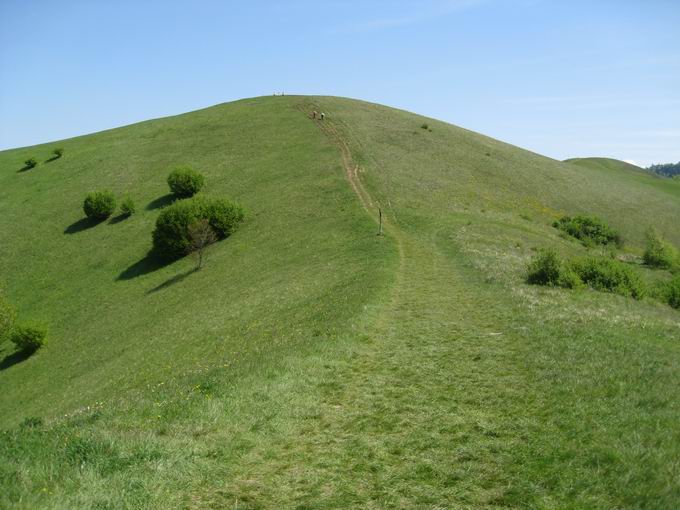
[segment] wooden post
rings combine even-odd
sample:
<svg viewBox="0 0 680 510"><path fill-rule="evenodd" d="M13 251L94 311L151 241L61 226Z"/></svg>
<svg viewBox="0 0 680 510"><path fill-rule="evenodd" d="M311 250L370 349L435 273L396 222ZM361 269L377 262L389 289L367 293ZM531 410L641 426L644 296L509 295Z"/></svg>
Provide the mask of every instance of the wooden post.
<svg viewBox="0 0 680 510"><path fill-rule="evenodd" d="M378 235L381 236L383 235L383 224L382 211L380 207L379 209L379 230Z"/></svg>

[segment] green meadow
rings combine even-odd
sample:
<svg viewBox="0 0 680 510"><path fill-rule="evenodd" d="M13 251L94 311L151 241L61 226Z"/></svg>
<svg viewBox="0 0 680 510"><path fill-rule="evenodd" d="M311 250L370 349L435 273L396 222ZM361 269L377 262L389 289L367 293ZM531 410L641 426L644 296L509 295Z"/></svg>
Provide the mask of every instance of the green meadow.
<svg viewBox="0 0 680 510"><path fill-rule="evenodd" d="M651 293L640 301L613 294L526 285L525 268L538 249L551 247L564 257L605 254L602 248L587 248L551 226L562 215L592 214L601 218L623 235L625 245L614 254L639 273L650 289L671 278L669 271L649 269L641 264L647 230L654 225L674 246L680 246L680 181L656 177L619 161L593 158L559 162L443 122L374 104L335 97L287 96L250 99L53 143L0 152L0 282L22 319L49 324L49 343L30 357L17 356L10 341L0 344L0 508L127 508L332 509L544 508L549 509L677 508L680 504L680 314ZM190 257L163 265L148 256L154 224L161 209L173 201L164 179L178 165L190 165L205 175L204 196L225 196L244 206L245 220L232 236L207 248L205 267L196 272ZM94 224L83 221L82 202L88 192L103 189L134 199L137 213ZM65 148L63 157L48 161L56 146ZM324 122L309 118L313 110L326 112ZM40 163L33 169L22 168L30 156ZM381 210L385 235L376 235Z"/></svg>

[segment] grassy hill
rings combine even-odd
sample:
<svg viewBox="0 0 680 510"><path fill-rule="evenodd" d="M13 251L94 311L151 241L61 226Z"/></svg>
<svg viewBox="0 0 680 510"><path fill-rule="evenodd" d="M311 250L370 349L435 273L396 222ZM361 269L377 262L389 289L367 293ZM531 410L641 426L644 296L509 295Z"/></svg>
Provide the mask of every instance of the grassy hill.
<svg viewBox="0 0 680 510"><path fill-rule="evenodd" d="M0 427L0 508L436 508L440 507L671 508L680 503L679 456L680 313L652 299L637 301L610 294L531 287L524 283L524 268L537 247L552 246L566 256L587 253L586 247L560 236L550 223L562 214L595 213L623 233L630 253L641 253L645 230L654 224L679 246L680 184L589 160L558 162L448 124L377 105L340 98L288 96L250 99L51 144L0 152L0 215L3 219L0 271L9 296L24 316L50 322L50 345L27 360L16 359L8 342L0 346ZM235 235L209 248L205 269L193 273L191 259L159 267L146 258L158 209L170 202L164 180L171 167L189 163L207 175L206 194L232 197L246 208L246 221ZM85 229L80 205L86 192L103 187L134 197L139 213ZM64 157L22 172L22 162L31 155L45 161L56 144L65 148ZM376 236L378 208L384 212L386 236ZM312 109L328 113L324 123L308 118Z"/></svg>

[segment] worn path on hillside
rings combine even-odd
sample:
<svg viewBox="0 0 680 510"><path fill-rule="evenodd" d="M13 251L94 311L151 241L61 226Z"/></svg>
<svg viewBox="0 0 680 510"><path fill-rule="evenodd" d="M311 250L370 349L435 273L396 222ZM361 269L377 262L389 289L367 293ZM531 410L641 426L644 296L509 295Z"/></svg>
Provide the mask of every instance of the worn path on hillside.
<svg viewBox="0 0 680 510"><path fill-rule="evenodd" d="M238 477L221 494L228 501L249 501L253 508L284 503L289 507L314 508L446 508L469 505L477 507L501 504L510 484L502 465L517 436L517 419L504 413L504 402L517 396L511 393L520 385L513 364L510 337L489 328L502 312L491 295L471 291L477 282L437 247L437 232L408 233L387 219L385 242L395 241L401 256L388 306L378 312L365 342L346 360L339 360L329 367L328 376L312 390L318 392L318 407L302 416L286 438L259 447L248 455ZM348 181L369 214L375 219L374 201L359 177L360 173L349 146L336 125L329 120L315 122L339 150ZM275 487L263 487L257 480L276 480Z"/></svg>

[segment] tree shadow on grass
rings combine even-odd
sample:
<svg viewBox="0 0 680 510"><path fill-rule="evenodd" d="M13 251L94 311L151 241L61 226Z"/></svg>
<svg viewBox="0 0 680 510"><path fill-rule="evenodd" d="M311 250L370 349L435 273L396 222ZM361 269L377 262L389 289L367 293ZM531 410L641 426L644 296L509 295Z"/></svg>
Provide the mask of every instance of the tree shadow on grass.
<svg viewBox="0 0 680 510"><path fill-rule="evenodd" d="M108 224L113 225L121 222L127 219L130 216L127 214L120 214L120 215L113 217L109 219Z"/></svg>
<svg viewBox="0 0 680 510"><path fill-rule="evenodd" d="M7 355L0 363L0 371L5 370L29 358L32 353L28 352L21 351L17 351Z"/></svg>
<svg viewBox="0 0 680 510"><path fill-rule="evenodd" d="M176 275L170 278L164 282L146 292L148 294L155 293L171 286L182 281L189 276L199 270L196 268L192 268L192 269Z"/></svg>
<svg viewBox="0 0 680 510"><path fill-rule="evenodd" d="M20 173L25 172L31 170L35 168L35 166L24 166L18 170L17 173Z"/></svg>
<svg viewBox="0 0 680 510"><path fill-rule="evenodd" d="M93 227L97 225L102 222L85 217L78 220L73 223L67 227L64 231L64 233L69 234L74 234L85 230Z"/></svg>
<svg viewBox="0 0 680 510"><path fill-rule="evenodd" d="M45 163L53 162L54 161L61 158L60 156L54 156L50 158L46 160L45 159Z"/></svg>
<svg viewBox="0 0 680 510"><path fill-rule="evenodd" d="M146 210L152 210L164 207L174 202L176 198L174 194L170 193L164 195L153 200L146 205Z"/></svg>
<svg viewBox="0 0 680 510"><path fill-rule="evenodd" d="M153 254L153 252L149 252L146 256L128 267L118 275L117 280L129 280L158 270L172 262L163 260Z"/></svg>

